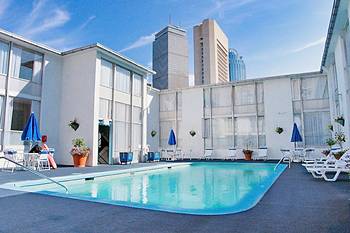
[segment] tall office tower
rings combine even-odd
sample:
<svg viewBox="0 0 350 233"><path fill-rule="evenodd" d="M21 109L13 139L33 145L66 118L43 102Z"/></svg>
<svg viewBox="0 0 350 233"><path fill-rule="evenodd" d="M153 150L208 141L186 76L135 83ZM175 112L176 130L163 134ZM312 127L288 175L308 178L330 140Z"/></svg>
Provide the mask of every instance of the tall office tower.
<svg viewBox="0 0 350 233"><path fill-rule="evenodd" d="M218 25L215 20L210 19L206 19L199 25L195 26L193 30L194 46L194 61L195 81L195 85L208 84L227 82L229 81L229 76L228 72L229 68L228 63L228 38Z"/></svg>
<svg viewBox="0 0 350 233"><path fill-rule="evenodd" d="M157 72L153 77L153 86L158 89L172 89L179 88L188 87L189 83L188 76L188 50L187 39L185 30L175 26L169 25L155 35L155 40L153 43L153 70Z"/></svg>
<svg viewBox="0 0 350 233"><path fill-rule="evenodd" d="M238 54L237 50L233 49L229 49L229 75L230 81L234 81L245 80L246 78L246 71L245 64L242 57Z"/></svg>

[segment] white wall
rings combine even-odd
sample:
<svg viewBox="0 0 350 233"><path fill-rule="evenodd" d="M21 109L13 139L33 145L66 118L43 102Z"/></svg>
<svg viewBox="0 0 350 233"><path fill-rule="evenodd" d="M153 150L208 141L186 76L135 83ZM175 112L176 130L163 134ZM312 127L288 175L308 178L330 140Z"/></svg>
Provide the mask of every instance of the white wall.
<svg viewBox="0 0 350 233"><path fill-rule="evenodd" d="M179 133L179 137L182 139L180 147L187 156L185 157L193 157L197 158L202 156L204 152L204 141L202 137L202 128L203 106L203 92L202 88L194 88L192 89L186 89L182 91L182 105L181 130ZM196 131L196 134L193 138L188 132L192 130Z"/></svg>
<svg viewBox="0 0 350 233"><path fill-rule="evenodd" d="M98 87L96 79L96 48L90 49L63 56L62 86L60 115L59 128L60 137L56 155L55 156L58 164L72 165L72 159L70 153L72 146L72 139L80 137L84 138L87 144L91 149L87 164L90 165L97 165L97 158L98 148L97 143L98 123L98 108L95 108L98 99L95 97L96 87ZM76 132L68 126L69 122L75 119L76 118L80 126Z"/></svg>
<svg viewBox="0 0 350 233"><path fill-rule="evenodd" d="M59 155L59 129L60 118L61 102L60 102L62 89L61 83L62 75L62 57L58 55L51 55L47 54L45 57L44 72L42 82L42 92L41 111L40 116L41 120L40 123L41 123L40 127L42 135L48 135L48 146L54 148L58 150L56 154Z"/></svg>
<svg viewBox="0 0 350 233"><path fill-rule="evenodd" d="M155 89L151 88L147 88L147 98L145 106L146 108L145 115L147 115L147 123L146 132L147 136L146 140L147 140L145 143L150 145L150 151L158 151L159 149L159 132L160 134L159 127L159 91ZM151 135L151 131L154 130L158 133L153 137Z"/></svg>
<svg viewBox="0 0 350 233"><path fill-rule="evenodd" d="M264 81L264 92L265 122L266 144L268 148L268 157L274 159L279 159L281 155L280 150L282 148L292 148L292 145L290 141L292 131L293 123L293 110L292 106L291 85L291 80L288 78L284 79L273 79ZM276 127L282 127L284 131L280 134L275 132Z"/></svg>

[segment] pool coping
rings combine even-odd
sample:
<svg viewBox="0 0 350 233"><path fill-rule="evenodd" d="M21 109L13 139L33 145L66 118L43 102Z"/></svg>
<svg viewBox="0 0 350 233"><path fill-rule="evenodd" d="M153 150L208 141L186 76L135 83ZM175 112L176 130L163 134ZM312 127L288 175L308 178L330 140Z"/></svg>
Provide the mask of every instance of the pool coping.
<svg viewBox="0 0 350 233"><path fill-rule="evenodd" d="M197 212L191 209L186 209L182 210L176 209L166 209L156 205L144 205L136 203L131 204L120 201L115 201L111 202L107 200L99 199L91 197L48 191L23 190L24 187L39 185L43 185L53 183L45 179L33 180L15 182L11 182L0 185L1 188L28 193L35 193L41 195L47 195L62 198L67 198L77 200L86 201L105 204L125 207L129 208L142 209L163 212L196 216L217 216L237 214L247 211L255 207L270 189L286 169L288 165L280 164L282 168L280 170L270 181L266 180L263 184L267 184L270 183L268 187L264 189L256 199L246 207L234 208L228 208L223 212L220 213L216 212ZM141 172L164 169L167 168L178 167L190 165L197 162L184 162L180 163L158 164L154 166L126 169L115 171L97 172L64 176L56 177L52 177L50 178L60 182L66 182L80 180L88 178L95 178L125 174L137 172ZM247 164L263 164L258 162L246 163ZM268 163L272 165L276 163ZM249 196L245 198L249 198Z"/></svg>
<svg viewBox="0 0 350 233"><path fill-rule="evenodd" d="M95 178L109 176L118 175L126 173L138 172L149 171L168 168L184 166L193 164L190 162L186 162L182 163L174 163L160 164L156 164L153 166L130 168L119 170L99 172L86 173L82 174L74 174L70 175L53 177L48 177L58 182L64 182L71 181L80 180L88 178ZM34 180L8 182L0 185L0 188L18 191L23 191L21 187L26 186L39 185L43 185L53 183L46 179L36 179ZM38 193L35 190L34 193ZM24 191L25 192L31 192L29 191Z"/></svg>

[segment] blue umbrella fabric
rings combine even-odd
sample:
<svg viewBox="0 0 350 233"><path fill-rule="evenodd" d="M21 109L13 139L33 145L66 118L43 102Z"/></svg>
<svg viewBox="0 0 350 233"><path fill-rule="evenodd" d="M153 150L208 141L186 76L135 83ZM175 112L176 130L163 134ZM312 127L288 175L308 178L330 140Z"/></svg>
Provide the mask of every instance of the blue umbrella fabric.
<svg viewBox="0 0 350 233"><path fill-rule="evenodd" d="M21 138L22 141L39 141L41 140L41 136L38 124L34 113L32 112L30 116L22 133Z"/></svg>
<svg viewBox="0 0 350 233"><path fill-rule="evenodd" d="M294 146L296 147L296 142L301 142L302 140L302 138L299 131L296 123L294 123L293 128L291 140L291 142L294 142Z"/></svg>
<svg viewBox="0 0 350 233"><path fill-rule="evenodd" d="M168 144L171 145L176 145L176 137L174 132L172 128L169 135Z"/></svg>

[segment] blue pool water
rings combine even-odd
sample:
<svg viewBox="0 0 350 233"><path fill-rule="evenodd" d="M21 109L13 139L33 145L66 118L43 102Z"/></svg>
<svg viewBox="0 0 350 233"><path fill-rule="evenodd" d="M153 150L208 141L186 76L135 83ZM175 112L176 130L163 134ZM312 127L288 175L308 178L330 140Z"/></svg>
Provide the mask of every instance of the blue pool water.
<svg viewBox="0 0 350 233"><path fill-rule="evenodd" d="M65 182L69 190L69 194L64 194L62 189L51 185L41 186L41 193L119 205L178 213L204 215L216 215L236 213L247 210L255 206L265 193L284 170L286 166L281 164L275 172L274 169L275 164L263 163L236 163L214 162L197 162L190 165L183 166L170 169L162 169L145 172L128 173L124 175L108 176L87 181L83 180L70 182Z"/></svg>

